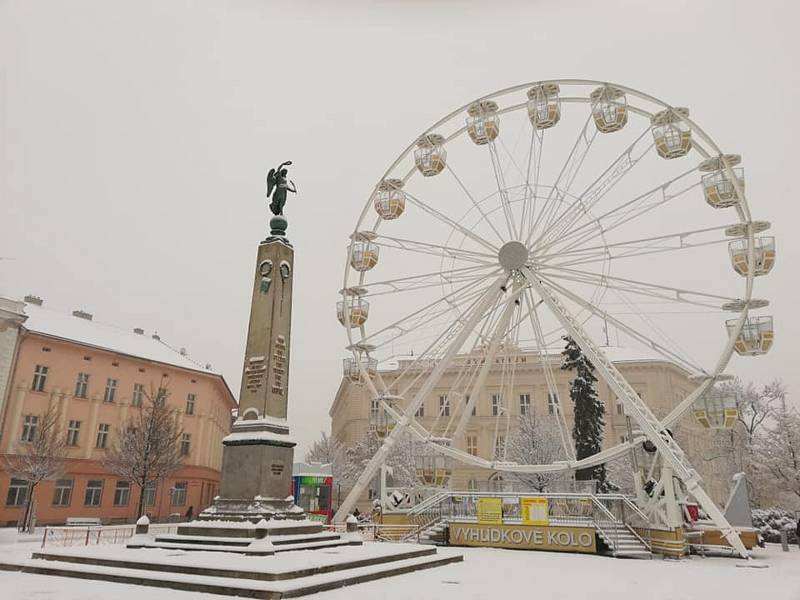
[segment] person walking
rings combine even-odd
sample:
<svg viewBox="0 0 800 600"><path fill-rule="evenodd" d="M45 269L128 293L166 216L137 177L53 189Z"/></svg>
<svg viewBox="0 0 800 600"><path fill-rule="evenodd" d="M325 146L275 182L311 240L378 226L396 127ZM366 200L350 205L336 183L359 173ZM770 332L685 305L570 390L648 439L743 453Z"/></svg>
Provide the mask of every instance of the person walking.
<svg viewBox="0 0 800 600"><path fill-rule="evenodd" d="M191 521L193 518L193 505L190 505L185 515L187 521Z"/></svg>

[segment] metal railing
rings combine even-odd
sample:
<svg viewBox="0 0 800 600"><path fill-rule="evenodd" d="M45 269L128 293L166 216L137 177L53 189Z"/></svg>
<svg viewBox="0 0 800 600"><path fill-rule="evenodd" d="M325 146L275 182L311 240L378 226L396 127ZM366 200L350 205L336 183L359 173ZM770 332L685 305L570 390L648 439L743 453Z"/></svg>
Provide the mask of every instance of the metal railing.
<svg viewBox="0 0 800 600"><path fill-rule="evenodd" d="M135 525L129 525L72 527L54 526L44 526L42 533L41 549L48 545L65 547L70 546L112 544L124 544L134 535ZM176 533L178 526L177 522L167 524L151 524L149 530L150 534L157 535Z"/></svg>
<svg viewBox="0 0 800 600"><path fill-rule="evenodd" d="M424 531L443 521L478 522L477 507L479 498L489 497L502 499L502 517L504 525L522 523L520 498L525 497L548 498L548 521L550 525L594 527L617 548L621 529L627 530L650 550L650 541L643 538L637 530L649 531L650 525L645 514L626 496L619 494L492 492L465 492L444 490L428 498L408 512L409 518L417 529L409 533L406 539L419 538Z"/></svg>

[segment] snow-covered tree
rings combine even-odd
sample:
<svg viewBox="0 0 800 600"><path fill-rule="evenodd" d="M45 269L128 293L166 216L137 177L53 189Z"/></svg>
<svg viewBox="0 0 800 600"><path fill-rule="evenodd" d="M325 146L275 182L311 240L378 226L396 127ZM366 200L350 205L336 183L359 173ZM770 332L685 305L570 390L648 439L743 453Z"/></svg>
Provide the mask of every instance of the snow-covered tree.
<svg viewBox="0 0 800 600"><path fill-rule="evenodd" d="M569 336L562 336L566 344L563 354L561 369L575 371L575 376L570 385L570 396L574 404L574 415L573 438L575 442L576 458L579 460L597 454L602 449L605 407L603 403L598 397L595 385L597 381L592 363L583 353L579 345ZM576 470L576 480L596 480L599 492L607 491L607 486L605 464Z"/></svg>
<svg viewBox="0 0 800 600"><path fill-rule="evenodd" d="M530 413L520 417L518 427L507 442L506 456L508 460L523 464L549 464L566 458L555 418L551 416L543 418ZM548 491L554 482L567 479L566 474L545 472L532 474L512 474L513 478L534 490L540 492Z"/></svg>
<svg viewBox="0 0 800 600"><path fill-rule="evenodd" d="M800 414L795 408L788 408L785 404L774 414L774 424L755 438L753 445L755 458L757 456L756 470L769 477L780 492L800 499Z"/></svg>
<svg viewBox="0 0 800 600"><path fill-rule="evenodd" d="M345 460L345 450L342 444L330 436L325 432L321 432L320 437L315 440L305 455L305 462L312 463L331 464L334 481L338 483L341 481Z"/></svg>
<svg viewBox="0 0 800 600"><path fill-rule="evenodd" d="M116 438L106 456L105 464L113 473L134 483L140 490L136 516L140 517L144 511L144 493L148 484L164 479L182 465L181 437L183 432L178 411L167 404L168 392L163 386L156 390L151 386L150 392L145 392L146 401L139 407L117 433Z"/></svg>
<svg viewBox="0 0 800 600"><path fill-rule="evenodd" d="M345 459L341 474L341 482L343 490L352 488L370 460L382 445L383 440L371 432L367 432L362 440L352 446L345 449ZM415 465L414 445L409 436L405 435L398 438L385 463L387 467L391 468L392 476L389 485L396 487L414 486L418 484Z"/></svg>
<svg viewBox="0 0 800 600"><path fill-rule="evenodd" d="M30 531L33 525L33 510L36 488L41 481L56 479L63 473L66 454L66 440L62 433L60 425L60 413L56 405L51 405L40 418L32 438L28 441L18 443L15 453L5 457L5 467L11 477L22 479L28 483L27 499L24 517L20 529L26 531Z"/></svg>

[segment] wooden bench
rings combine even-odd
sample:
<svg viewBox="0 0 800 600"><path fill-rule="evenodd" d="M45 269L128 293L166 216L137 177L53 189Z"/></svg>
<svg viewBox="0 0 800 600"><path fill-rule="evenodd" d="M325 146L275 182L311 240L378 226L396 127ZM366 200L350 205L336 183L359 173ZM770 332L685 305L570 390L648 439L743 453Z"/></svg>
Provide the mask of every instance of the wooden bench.
<svg viewBox="0 0 800 600"><path fill-rule="evenodd" d="M100 518L90 517L68 517L65 522L65 526L70 527L78 527L101 526L102 524Z"/></svg>

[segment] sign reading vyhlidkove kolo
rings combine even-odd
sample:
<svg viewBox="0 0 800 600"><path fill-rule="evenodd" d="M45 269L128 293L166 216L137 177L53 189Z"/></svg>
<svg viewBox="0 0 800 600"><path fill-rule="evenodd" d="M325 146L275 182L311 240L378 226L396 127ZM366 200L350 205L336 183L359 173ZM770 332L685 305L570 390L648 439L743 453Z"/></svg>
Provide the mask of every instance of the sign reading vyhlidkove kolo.
<svg viewBox="0 0 800 600"><path fill-rule="evenodd" d="M569 527L510 525L497 525L450 522L449 527L449 543L453 545L484 547L593 553L597 552L594 529L583 527Z"/></svg>

